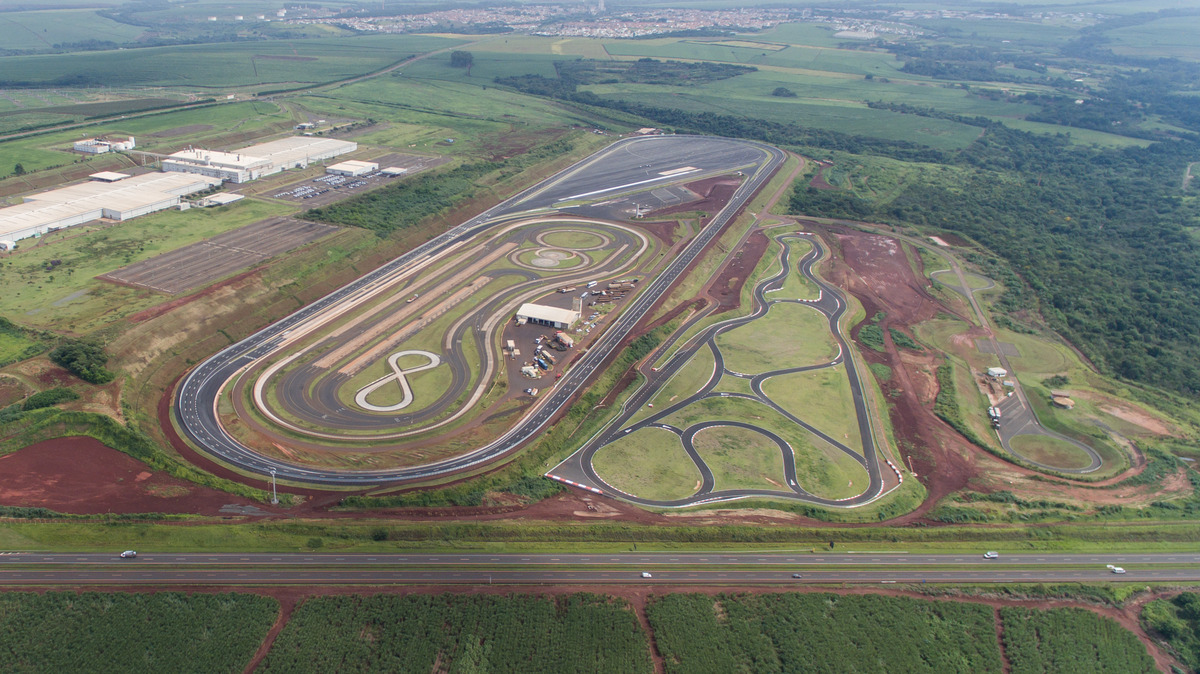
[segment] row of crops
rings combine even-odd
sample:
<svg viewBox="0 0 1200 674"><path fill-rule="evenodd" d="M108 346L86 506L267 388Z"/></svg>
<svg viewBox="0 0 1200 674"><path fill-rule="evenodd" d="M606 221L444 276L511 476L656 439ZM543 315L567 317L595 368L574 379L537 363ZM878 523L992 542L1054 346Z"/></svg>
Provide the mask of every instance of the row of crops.
<svg viewBox="0 0 1200 674"><path fill-rule="evenodd" d="M274 599L248 594L186 594L169 592L151 594L50 592L43 594L20 592L0 592L0 672L243 672L278 614L279 604Z"/></svg>
<svg viewBox="0 0 1200 674"><path fill-rule="evenodd" d="M323 597L307 600L292 616L259 669L264 672L333 671L380 672L478 672L526 674L536 672L573 673L640 673L653 671L647 639L628 603L608 597L580 594L562 597L419 595L401 597L388 595Z"/></svg>
<svg viewBox="0 0 1200 674"><path fill-rule="evenodd" d="M909 672L1002 672L1003 668L994 608L980 604L873 595L844 595L814 593L766 595L667 595L650 600L646 612L667 672L693 674L725 672ZM1013 674L1063 672L1136 673L1157 671L1149 654L1137 637L1114 621L1084 609L1033 610L1022 608L999 609L1005 654Z"/></svg>
<svg viewBox="0 0 1200 674"><path fill-rule="evenodd" d="M1085 609L992 608L983 604L875 595L792 593L752 595L671 594L649 598L645 611L667 673L744 672L1004 672L1001 647L1012 674L1053 672L1138 673L1156 671L1154 662L1136 636L1112 620ZM256 672L610 672L616 674L653 672L650 641L629 603L617 598L587 594L558 596L440 595L313 596L295 610ZM0 672L244 672L280 611L275 599L249 594L0 592ZM1152 631L1173 620L1180 621L1177 649L1194 636L1196 600L1151 602L1162 609L1159 621L1146 620Z"/></svg>

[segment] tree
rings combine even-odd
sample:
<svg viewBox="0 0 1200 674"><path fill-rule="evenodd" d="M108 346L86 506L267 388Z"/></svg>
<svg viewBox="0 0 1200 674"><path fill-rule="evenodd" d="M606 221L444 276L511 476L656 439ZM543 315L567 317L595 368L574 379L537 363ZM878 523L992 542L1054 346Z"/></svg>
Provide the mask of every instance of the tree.
<svg viewBox="0 0 1200 674"><path fill-rule="evenodd" d="M19 176L25 175L27 171L26 170L22 163L17 163L14 168L14 175Z"/></svg>
<svg viewBox="0 0 1200 674"><path fill-rule="evenodd" d="M778 87L772 92L772 96L779 97L797 97L797 94L791 90L785 87Z"/></svg>
<svg viewBox="0 0 1200 674"><path fill-rule="evenodd" d="M451 52L450 65L457 68L470 68L473 63L473 55L471 52L463 51L455 51Z"/></svg>
<svg viewBox="0 0 1200 674"><path fill-rule="evenodd" d="M94 341L78 340L66 340L49 353L49 357L53 362L63 367L79 378L94 384L104 384L112 381L115 377L114 373L105 368L108 358L100 344Z"/></svg>

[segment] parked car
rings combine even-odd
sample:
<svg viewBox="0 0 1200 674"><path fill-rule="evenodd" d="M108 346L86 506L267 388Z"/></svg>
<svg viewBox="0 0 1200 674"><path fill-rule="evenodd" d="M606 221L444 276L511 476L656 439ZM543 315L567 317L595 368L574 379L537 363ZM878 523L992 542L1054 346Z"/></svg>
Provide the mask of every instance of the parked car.
<svg viewBox="0 0 1200 674"><path fill-rule="evenodd" d="M134 558L137 556L137 552L133 550L127 550L120 553L120 558Z"/></svg>

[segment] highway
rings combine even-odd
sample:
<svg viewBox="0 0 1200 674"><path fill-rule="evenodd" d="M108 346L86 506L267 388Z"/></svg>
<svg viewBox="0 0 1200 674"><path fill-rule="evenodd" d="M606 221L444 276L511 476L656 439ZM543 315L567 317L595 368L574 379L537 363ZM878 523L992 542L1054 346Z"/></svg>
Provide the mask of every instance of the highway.
<svg viewBox="0 0 1200 674"><path fill-rule="evenodd" d="M1200 581L1200 553L1118 554L1109 555L1036 553L1004 554L997 560L982 559L982 554L828 553L787 553L493 554L395 554L143 553L135 559L121 559L115 554L0 553L0 585L134 585L415 584L700 584L765 585L827 583L935 583ZM1128 573L1117 575L1107 565L1124 567ZM641 578L642 572L652 573L652 579Z"/></svg>
<svg viewBox="0 0 1200 674"><path fill-rule="evenodd" d="M832 507L852 507L872 501L881 494L884 486L870 416L850 345L841 330L840 320L848 305L839 290L816 276L811 267L825 255L823 245L811 235L785 234L774 237L782 245L790 238L807 240L813 248L796 264L796 269L820 290L817 300L769 300L766 294L781 289L787 276L792 272L789 246L781 245L781 271L754 287L755 308L749 315L712 325L679 350L631 396L612 423L568 459L552 469L548 475L600 491L644 506L677 507L754 497L786 499ZM798 475L793 448L779 435L766 428L739 420L708 420L682 429L661 422L698 401L713 397L742 398L763 403L787 419L853 458L866 470L870 481L857 496L840 499L823 498L803 489L807 476ZM764 317L774 304L787 302L807 305L825 315L829 330L838 345L838 355L829 362L767 371L751 375L729 371L716 341L719 335ZM677 434L684 451L701 475L700 487L688 497L672 500L650 499L621 491L604 480L595 470L592 460L597 452L628 434L647 428L659 428ZM761 386L772 377L839 366L844 363L863 449L861 454L789 412L765 394ZM715 489L714 474L694 447L693 438L699 431L720 426L737 427L763 434L780 449L787 489ZM694 393L659 409L639 422L629 423L692 359L698 350L706 348L711 351L715 364L711 377ZM748 378L753 395L714 391L723 377Z"/></svg>
<svg viewBox="0 0 1200 674"><path fill-rule="evenodd" d="M308 486L327 485L365 486L428 478L481 465L509 452L538 434L594 373L739 209L766 183L785 158L782 152L767 145L712 137L664 136L622 140L469 220L207 359L187 374L177 390L174 411L184 436L202 451L241 470L262 475L277 473L280 480ZM383 470L345 470L307 467L265 456L241 444L222 427L217 411L217 402L227 382L248 366L275 353L286 335L328 310L389 279L424 257L504 223L507 218L577 197L579 189L602 190L607 199L636 182L639 190L732 170L743 170L747 176L726 206L641 293L563 378L535 411L497 440L450 459L411 468ZM662 175L683 166L696 168L700 173L686 176Z"/></svg>

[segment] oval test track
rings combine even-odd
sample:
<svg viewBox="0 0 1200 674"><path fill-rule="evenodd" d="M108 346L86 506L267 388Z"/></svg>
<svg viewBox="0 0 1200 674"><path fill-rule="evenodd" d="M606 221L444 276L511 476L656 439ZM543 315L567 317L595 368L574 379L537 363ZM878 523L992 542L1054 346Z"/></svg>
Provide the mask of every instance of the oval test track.
<svg viewBox="0 0 1200 674"><path fill-rule="evenodd" d="M184 435L203 452L224 463L257 475L277 474L280 480L303 485L367 486L434 477L478 466L508 453L536 435L567 404L702 251L784 162L785 156L779 149L758 143L714 137L664 136L624 139L449 230L375 270L210 357L186 375L176 393L175 416ZM390 278L403 267L492 228L521 213L549 212L556 204L582 200L585 195L596 195L596 200L735 170L745 171L746 177L727 204L640 294L536 406L516 426L491 443L456 457L420 466L381 470L341 470L302 466L263 455L237 441L221 425L216 407L225 384L242 370L281 348L289 332L321 318L321 314ZM698 173L662 176L662 172L680 165L698 167Z"/></svg>

